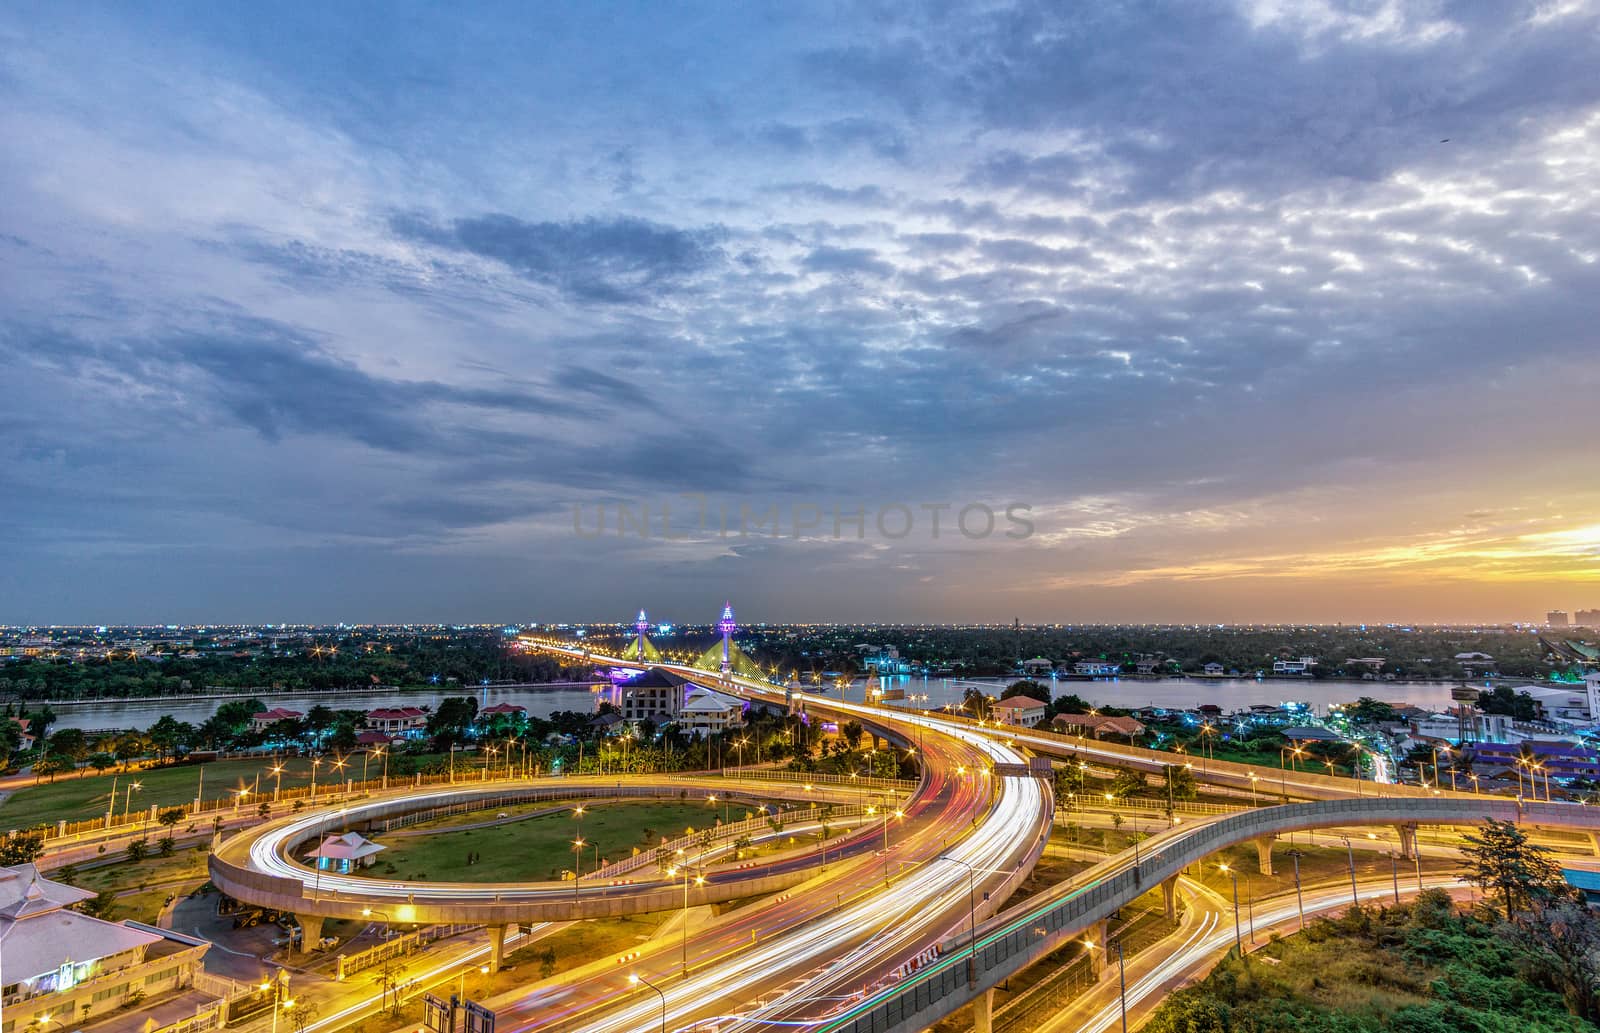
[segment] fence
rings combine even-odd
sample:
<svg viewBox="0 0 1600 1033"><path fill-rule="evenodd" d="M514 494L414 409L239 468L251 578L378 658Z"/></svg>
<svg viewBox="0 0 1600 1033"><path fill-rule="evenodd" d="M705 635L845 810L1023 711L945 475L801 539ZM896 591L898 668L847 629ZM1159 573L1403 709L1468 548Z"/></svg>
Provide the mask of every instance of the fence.
<svg viewBox="0 0 1600 1033"><path fill-rule="evenodd" d="M868 777L855 777L831 774L801 772L761 767L729 767L723 772L727 777L750 778L799 783L839 785L890 790L897 792L914 792L921 783L915 780Z"/></svg>
<svg viewBox="0 0 1600 1033"><path fill-rule="evenodd" d="M342 981L349 975L371 968L385 961L404 956L431 943L482 927L477 925L457 924L443 924L429 926L407 933L395 936L369 949L352 954L340 955L337 960L336 980Z"/></svg>

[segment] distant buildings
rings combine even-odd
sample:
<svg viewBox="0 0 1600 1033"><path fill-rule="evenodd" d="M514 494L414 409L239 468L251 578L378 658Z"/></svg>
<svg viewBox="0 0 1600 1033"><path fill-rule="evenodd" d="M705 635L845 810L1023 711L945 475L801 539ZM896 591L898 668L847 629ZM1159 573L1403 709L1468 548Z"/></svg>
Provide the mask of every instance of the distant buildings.
<svg viewBox="0 0 1600 1033"><path fill-rule="evenodd" d="M1080 676L1099 677L1119 674L1121 670L1121 663L1103 660L1085 660L1075 662L1073 666L1074 673Z"/></svg>
<svg viewBox="0 0 1600 1033"><path fill-rule="evenodd" d="M1036 727L1044 723L1048 712L1048 704L1027 695L1018 695L995 701L992 705L992 710L995 720L1001 724L1018 727Z"/></svg>
<svg viewBox="0 0 1600 1033"><path fill-rule="evenodd" d="M1569 617L1567 611L1557 610L1552 610L1547 613L1545 622L1548 627L1555 628L1565 628L1569 627Z"/></svg>
<svg viewBox="0 0 1600 1033"><path fill-rule="evenodd" d="M697 687L689 693L679 711L678 724L688 734L705 737L715 734L719 735L743 727L744 700L706 687Z"/></svg>
<svg viewBox="0 0 1600 1033"><path fill-rule="evenodd" d="M1273 661L1273 675L1296 675L1303 676L1311 674L1309 669L1317 665L1316 657L1302 656L1297 659L1280 659Z"/></svg>
<svg viewBox="0 0 1600 1033"><path fill-rule="evenodd" d="M305 717L304 713L295 710L274 707L268 710L254 714L250 721L251 731L258 733L265 732L269 727L280 721L288 720L297 722Z"/></svg>
<svg viewBox="0 0 1600 1033"><path fill-rule="evenodd" d="M1593 629L1600 629L1600 609L1580 609L1575 613L1573 623L1578 626Z"/></svg>
<svg viewBox="0 0 1600 1033"><path fill-rule="evenodd" d="M395 738L409 738L418 736L425 731L428 719L428 712L420 708L407 706L395 708L379 708L365 713L366 729Z"/></svg>
<svg viewBox="0 0 1600 1033"><path fill-rule="evenodd" d="M143 1007L180 1005L180 1015L192 1001L191 1016L214 1015L222 1003L214 996L193 990L203 957L210 945L207 941L134 922L109 922L70 910L70 906L94 897L94 892L44 879L32 864L0 869L0 1007L6 1032L73 1030L136 1002ZM203 1029L219 1024L213 1021L195 1027Z"/></svg>

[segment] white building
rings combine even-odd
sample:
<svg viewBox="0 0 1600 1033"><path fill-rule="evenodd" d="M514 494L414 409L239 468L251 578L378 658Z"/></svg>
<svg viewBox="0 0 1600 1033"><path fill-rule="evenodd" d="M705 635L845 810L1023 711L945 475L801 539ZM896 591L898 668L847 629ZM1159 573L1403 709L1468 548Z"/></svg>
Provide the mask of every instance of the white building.
<svg viewBox="0 0 1600 1033"><path fill-rule="evenodd" d="M619 706L624 720L630 722L648 720L660 725L679 721L684 704L694 691L707 688L671 671L654 667L616 685L611 692L602 694L602 699L609 697Z"/></svg>
<svg viewBox="0 0 1600 1033"><path fill-rule="evenodd" d="M1275 660L1273 664L1273 674L1278 675L1308 675L1311 668L1317 664L1316 658L1308 656L1301 656L1297 660L1283 659Z"/></svg>
<svg viewBox="0 0 1600 1033"><path fill-rule="evenodd" d="M1044 723L1048 710L1048 704L1027 695L1019 695L995 701L992 705L993 717L1001 724L1019 727L1037 727Z"/></svg>
<svg viewBox="0 0 1600 1033"><path fill-rule="evenodd" d="M1074 673L1081 676L1112 676L1121 672L1121 663L1102 660L1092 660L1074 662L1073 669Z"/></svg>
<svg viewBox="0 0 1600 1033"><path fill-rule="evenodd" d="M745 700L706 687L698 687L691 691L681 706L678 718L679 726L689 734L704 737L742 728L744 724L743 716Z"/></svg>
<svg viewBox="0 0 1600 1033"><path fill-rule="evenodd" d="M209 942L137 923L104 921L69 909L71 905L93 897L95 893L42 878L33 864L0 869L0 1020L4 1033L23 1033L31 1029L46 1033L75 1029L137 1001L145 1008L160 1003L186 1008L192 1001L195 1014L214 1014L220 1003L214 996L191 990Z"/></svg>

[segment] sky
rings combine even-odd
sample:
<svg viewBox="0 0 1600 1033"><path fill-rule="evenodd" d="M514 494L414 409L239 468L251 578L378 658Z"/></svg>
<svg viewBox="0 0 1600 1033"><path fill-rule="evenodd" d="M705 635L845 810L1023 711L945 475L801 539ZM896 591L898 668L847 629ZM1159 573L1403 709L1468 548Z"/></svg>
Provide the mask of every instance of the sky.
<svg viewBox="0 0 1600 1033"><path fill-rule="evenodd" d="M1238 3L471 4L6 3L0 19L0 623L627 620L640 605L664 621L710 621L725 599L748 621L1523 621L1600 601L1600 2L1425 3L1246 0Z"/></svg>

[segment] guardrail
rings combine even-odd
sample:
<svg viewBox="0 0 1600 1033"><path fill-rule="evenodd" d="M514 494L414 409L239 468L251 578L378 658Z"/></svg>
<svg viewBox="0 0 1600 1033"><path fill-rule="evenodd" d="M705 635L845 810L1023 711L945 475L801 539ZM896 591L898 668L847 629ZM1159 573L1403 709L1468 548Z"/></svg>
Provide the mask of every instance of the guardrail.
<svg viewBox="0 0 1600 1033"><path fill-rule="evenodd" d="M1527 804L1486 798L1413 800L1392 798L1331 800L1246 810L1207 823L1174 827L1140 844L1136 860L1132 848L1089 871L1076 887L1062 887L1031 899L987 921L977 932L975 979L967 976L974 938L963 933L941 945L941 958L898 986L872 996L850 1010L814 1027L821 1033L916 1033L976 998L978 994L1031 965L1144 892L1221 849L1245 841L1304 829L1352 824L1416 824L1471 825L1490 817L1536 825L1600 830L1600 809L1560 804Z"/></svg>

